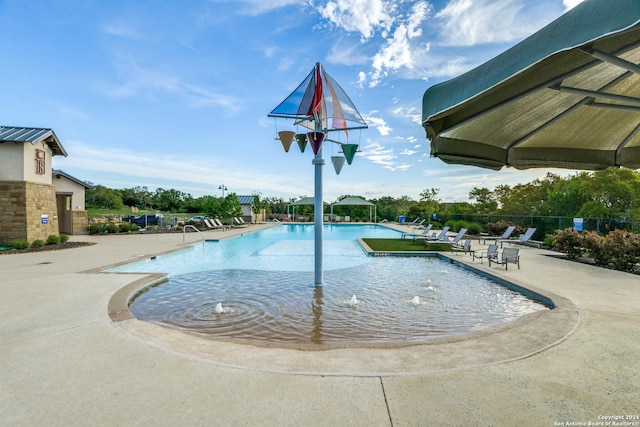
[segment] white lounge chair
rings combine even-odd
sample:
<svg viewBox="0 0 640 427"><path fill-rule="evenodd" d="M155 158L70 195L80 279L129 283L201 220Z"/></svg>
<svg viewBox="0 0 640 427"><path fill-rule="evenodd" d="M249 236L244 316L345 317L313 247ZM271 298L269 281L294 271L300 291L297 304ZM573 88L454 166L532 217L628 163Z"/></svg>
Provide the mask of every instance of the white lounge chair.
<svg viewBox="0 0 640 427"><path fill-rule="evenodd" d="M467 240L462 241L462 243L454 244L452 245L452 249L457 252L462 252L466 254L466 253L473 254L473 252L471 249L471 240L467 239Z"/></svg>
<svg viewBox="0 0 640 427"><path fill-rule="evenodd" d="M207 230L214 230L223 228L223 227L218 225L212 220L207 219L203 219L203 221L207 228Z"/></svg>
<svg viewBox="0 0 640 427"><path fill-rule="evenodd" d="M210 220L219 227L222 227L224 231L224 229L229 229L232 227L227 225L222 224L222 222L218 219L217 218L215 219Z"/></svg>
<svg viewBox="0 0 640 427"><path fill-rule="evenodd" d="M425 245L434 244L448 244L452 246L461 246L459 242L463 238L467 231L467 229L466 228L462 228L452 240L449 240L446 236L442 239L434 241L425 241Z"/></svg>
<svg viewBox="0 0 640 427"><path fill-rule="evenodd" d="M481 240L485 243L489 240L490 241L494 241L505 240L509 239L516 227L514 226L509 226L504 232L501 236L497 237L498 236L490 237L492 236L485 237L478 238L479 244Z"/></svg>
<svg viewBox="0 0 640 427"><path fill-rule="evenodd" d="M504 265L506 270L508 270L508 263L517 264L519 270L520 269L519 258L519 248L514 248L508 247L510 248L504 248L501 253L500 256L493 259L489 258L489 265L490 267L492 262L499 264Z"/></svg>
<svg viewBox="0 0 640 427"><path fill-rule="evenodd" d="M411 232L403 232L401 236L402 240L403 239L410 236L411 237L415 240L419 238L426 238L426 237L433 226L433 224L428 224L426 228L420 232L418 234L418 230L414 230Z"/></svg>
<svg viewBox="0 0 640 427"><path fill-rule="evenodd" d="M440 241L447 240L447 234L450 228L449 226L445 226L439 234L435 235L428 236L424 239L431 241Z"/></svg>
<svg viewBox="0 0 640 427"><path fill-rule="evenodd" d="M474 253L473 256L473 260L477 259L476 258L480 259L481 263L483 262L483 259L496 259L498 255L498 245L496 244L493 244L489 245L486 251L483 251L478 254Z"/></svg>
<svg viewBox="0 0 640 427"><path fill-rule="evenodd" d="M501 247L503 246L503 243L516 244L530 244L529 242L536 230L536 228L528 228L524 234L520 235L518 239L516 240L511 239L499 240Z"/></svg>

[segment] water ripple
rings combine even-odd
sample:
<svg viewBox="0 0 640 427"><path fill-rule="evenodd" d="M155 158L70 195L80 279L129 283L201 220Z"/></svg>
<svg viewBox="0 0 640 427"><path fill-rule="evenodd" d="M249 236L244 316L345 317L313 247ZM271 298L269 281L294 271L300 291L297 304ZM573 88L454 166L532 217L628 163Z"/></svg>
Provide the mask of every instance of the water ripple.
<svg viewBox="0 0 640 427"><path fill-rule="evenodd" d="M543 305L464 269L456 268L438 259L406 259L378 257L364 265L325 272L325 286L313 287L313 273L299 271L245 270L234 269L203 271L171 276L169 281L139 294L129 307L137 318L214 337L246 342L258 341L273 344L306 344L363 345L391 343L417 343L440 337L464 334L516 319L525 314L546 309ZM225 310L217 314L215 307L219 302ZM355 294L358 303L349 304Z"/></svg>

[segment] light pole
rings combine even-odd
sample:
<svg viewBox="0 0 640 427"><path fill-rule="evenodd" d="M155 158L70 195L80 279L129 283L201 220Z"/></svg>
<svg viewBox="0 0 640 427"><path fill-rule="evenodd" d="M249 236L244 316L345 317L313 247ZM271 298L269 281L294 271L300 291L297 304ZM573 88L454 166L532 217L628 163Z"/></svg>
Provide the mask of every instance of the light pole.
<svg viewBox="0 0 640 427"><path fill-rule="evenodd" d="M219 185L218 189L222 190L222 199L224 200L225 195L225 191L229 189L223 184L222 184L220 185Z"/></svg>

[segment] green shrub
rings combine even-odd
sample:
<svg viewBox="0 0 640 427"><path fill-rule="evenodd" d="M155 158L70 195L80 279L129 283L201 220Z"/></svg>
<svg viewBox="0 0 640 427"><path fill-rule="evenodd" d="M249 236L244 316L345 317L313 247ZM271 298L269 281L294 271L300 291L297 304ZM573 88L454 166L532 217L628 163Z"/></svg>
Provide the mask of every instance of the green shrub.
<svg viewBox="0 0 640 427"><path fill-rule="evenodd" d="M621 271L634 272L637 270L637 266L640 256L640 235L623 230L616 229L608 234L604 239L602 243L602 251L604 255L606 264L610 268Z"/></svg>
<svg viewBox="0 0 640 427"><path fill-rule="evenodd" d="M119 226L119 231L125 233L130 233L130 232L139 230L140 228L139 226L133 223L127 222L121 222Z"/></svg>
<svg viewBox="0 0 640 427"><path fill-rule="evenodd" d="M573 228L568 228L558 232L555 236L549 236L553 238L551 247L555 250L566 254L568 258L573 260L583 256L586 250L583 237L580 233Z"/></svg>
<svg viewBox="0 0 640 427"><path fill-rule="evenodd" d="M60 236L56 235L49 235L46 242L47 245L53 245L60 244L61 241Z"/></svg>
<svg viewBox="0 0 640 427"><path fill-rule="evenodd" d="M447 220L446 225L450 227L451 231L457 232L458 231L462 228L468 228L468 222L463 220Z"/></svg>
<svg viewBox="0 0 640 427"><path fill-rule="evenodd" d="M61 233L60 236L60 242L63 243L67 242L69 240L69 236L67 234L63 233Z"/></svg>
<svg viewBox="0 0 640 427"><path fill-rule="evenodd" d="M556 235L554 234L549 235L545 236L544 241L544 246L551 248L553 248Z"/></svg>
<svg viewBox="0 0 640 427"><path fill-rule="evenodd" d="M484 231L483 225L477 222L472 222L468 224L468 234L474 235L478 235Z"/></svg>
<svg viewBox="0 0 640 427"><path fill-rule="evenodd" d="M31 243L31 247L33 248L37 248L42 247L46 244L45 243L44 241L40 239L36 239Z"/></svg>
<svg viewBox="0 0 640 427"><path fill-rule="evenodd" d="M8 243L8 246L12 247L16 249L26 249L30 247L32 245L26 240L13 240Z"/></svg>
<svg viewBox="0 0 640 427"><path fill-rule="evenodd" d="M106 232L109 233L118 233L120 229L119 224L110 222L106 226Z"/></svg>
<svg viewBox="0 0 640 427"><path fill-rule="evenodd" d="M103 225L101 224L93 223L89 225L88 230L89 234L101 234L103 231Z"/></svg>

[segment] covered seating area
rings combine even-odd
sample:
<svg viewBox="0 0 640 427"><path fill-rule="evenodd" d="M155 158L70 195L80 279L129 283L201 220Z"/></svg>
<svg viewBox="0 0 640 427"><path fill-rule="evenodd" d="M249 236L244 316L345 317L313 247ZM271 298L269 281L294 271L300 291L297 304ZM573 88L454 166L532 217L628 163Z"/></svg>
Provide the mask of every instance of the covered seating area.
<svg viewBox="0 0 640 427"><path fill-rule="evenodd" d="M333 210L334 206L369 206L369 222L377 222L377 206L373 203L357 197L346 197L335 203L331 204L331 222L335 222L334 219ZM371 212L373 208L373 213Z"/></svg>

